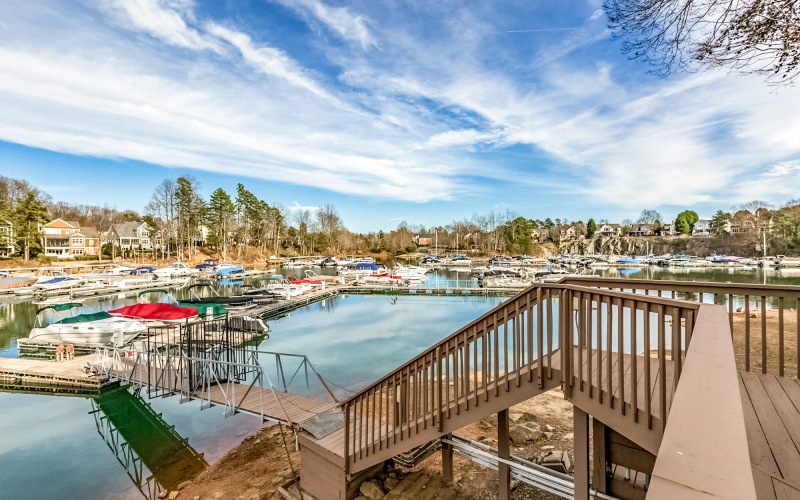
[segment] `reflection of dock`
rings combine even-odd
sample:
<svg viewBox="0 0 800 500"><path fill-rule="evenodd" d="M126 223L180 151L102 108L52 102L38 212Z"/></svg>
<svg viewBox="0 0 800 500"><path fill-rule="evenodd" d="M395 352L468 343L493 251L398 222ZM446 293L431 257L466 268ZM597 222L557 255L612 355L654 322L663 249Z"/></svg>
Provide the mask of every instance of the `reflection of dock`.
<svg viewBox="0 0 800 500"><path fill-rule="evenodd" d="M91 401L97 430L136 486L147 499L155 499L162 490L175 490L180 482L195 476L208 465L202 454L193 449L184 438L176 432L174 426L170 425L136 394L131 394L127 389L121 388L104 393Z"/></svg>

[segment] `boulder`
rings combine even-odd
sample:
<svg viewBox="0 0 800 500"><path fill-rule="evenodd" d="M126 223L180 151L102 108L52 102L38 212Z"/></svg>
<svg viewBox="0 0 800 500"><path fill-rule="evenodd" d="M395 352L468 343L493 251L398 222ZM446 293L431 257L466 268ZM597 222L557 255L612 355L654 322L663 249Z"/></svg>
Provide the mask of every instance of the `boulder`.
<svg viewBox="0 0 800 500"><path fill-rule="evenodd" d="M383 498L384 494L383 490L379 484L376 480L370 480L372 481L365 482L360 486L359 491L361 494L371 500L379 500Z"/></svg>
<svg viewBox="0 0 800 500"><path fill-rule="evenodd" d="M523 444L529 441L534 441L542 436L542 432L540 428L537 424L530 423L514 424L509 430L509 435L512 442L516 444Z"/></svg>
<svg viewBox="0 0 800 500"><path fill-rule="evenodd" d="M383 484L386 491L391 490L396 487L399 483L400 482L398 479L389 477L385 480Z"/></svg>

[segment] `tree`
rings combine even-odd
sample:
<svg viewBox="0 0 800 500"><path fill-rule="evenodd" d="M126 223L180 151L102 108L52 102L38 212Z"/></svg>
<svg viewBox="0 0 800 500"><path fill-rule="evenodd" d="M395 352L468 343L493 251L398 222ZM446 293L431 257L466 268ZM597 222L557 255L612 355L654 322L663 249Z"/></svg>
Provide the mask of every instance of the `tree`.
<svg viewBox="0 0 800 500"><path fill-rule="evenodd" d="M586 228L586 238L592 238L596 232L597 230L597 226L593 218L590 218L587 223Z"/></svg>
<svg viewBox="0 0 800 500"><path fill-rule="evenodd" d="M695 223L699 220L699 216L696 212L689 210L685 210L678 214L675 221L675 228L677 232L685 234L691 234L693 230Z"/></svg>
<svg viewBox="0 0 800 500"><path fill-rule="evenodd" d="M663 77L678 71L720 67L747 74L757 74L770 83L788 84L793 82L800 73L800 10L796 1L786 0L605 0L604 6L614 38L622 40L622 51L630 57L648 63L651 68L650 72Z"/></svg>
<svg viewBox="0 0 800 500"><path fill-rule="evenodd" d="M179 245L185 245L187 253L187 257L191 258L194 248L198 239L199 225L202 220L205 209L205 204L199 194L200 186L199 182L192 176L182 176L177 179L175 192L178 240Z"/></svg>
<svg viewBox="0 0 800 500"><path fill-rule="evenodd" d="M166 252L168 257L172 245L177 245L177 184L175 180L169 179L164 179L154 190L148 203L145 208L146 214L150 215L158 222Z"/></svg>
<svg viewBox="0 0 800 500"><path fill-rule="evenodd" d="M317 221L321 232L325 235L327 244L336 252L337 237L339 233L344 227L341 219L335 207L329 203L322 207L318 208L316 215Z"/></svg>
<svg viewBox="0 0 800 500"><path fill-rule="evenodd" d="M711 221L711 229L715 234L720 235L727 234L727 229L731 220L731 214L723 211L719 209L712 218Z"/></svg>
<svg viewBox="0 0 800 500"><path fill-rule="evenodd" d="M230 228L236 209L233 202L228 194L221 188L217 188L211 195L206 210L206 219L209 229L208 244L222 249L222 257L223 261L227 260L227 245L229 240Z"/></svg>
<svg viewBox="0 0 800 500"><path fill-rule="evenodd" d="M652 224L656 221L661 220L663 217L658 211L645 209L641 213L637 221L638 224Z"/></svg>
<svg viewBox="0 0 800 500"><path fill-rule="evenodd" d="M506 224L506 229L504 233L506 248L510 253L525 254L530 253L532 242L532 235L533 225L531 221L522 217L518 217Z"/></svg>
<svg viewBox="0 0 800 500"><path fill-rule="evenodd" d="M38 199L34 191L29 191L17 206L12 215L16 236L22 247L25 261L30 260L31 250L38 247L41 236L40 231L40 224L48 223L48 215L44 203Z"/></svg>

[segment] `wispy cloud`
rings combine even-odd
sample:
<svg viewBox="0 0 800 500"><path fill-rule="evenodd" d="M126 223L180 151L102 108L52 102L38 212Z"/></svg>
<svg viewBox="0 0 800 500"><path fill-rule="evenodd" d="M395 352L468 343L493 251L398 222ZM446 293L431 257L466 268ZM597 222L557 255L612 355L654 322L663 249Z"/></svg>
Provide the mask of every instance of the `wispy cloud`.
<svg viewBox="0 0 800 500"><path fill-rule="evenodd" d="M283 5L303 14L309 22L316 21L320 22L329 30L334 33L342 39L360 44L365 49L378 45L369 28L370 20L362 14L356 14L346 7L332 7L318 0L275 0Z"/></svg>

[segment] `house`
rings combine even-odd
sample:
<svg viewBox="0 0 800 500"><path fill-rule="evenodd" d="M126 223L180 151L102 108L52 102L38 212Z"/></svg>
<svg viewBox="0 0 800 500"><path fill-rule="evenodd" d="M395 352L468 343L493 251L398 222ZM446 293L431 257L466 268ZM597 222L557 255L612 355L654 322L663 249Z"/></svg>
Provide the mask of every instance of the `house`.
<svg viewBox="0 0 800 500"><path fill-rule="evenodd" d="M749 212L745 210L740 210L733 215L729 223L730 227L729 231L731 234L748 233L756 233L760 235L763 233L771 234L773 225L773 219L765 209L758 209L755 214Z"/></svg>
<svg viewBox="0 0 800 500"><path fill-rule="evenodd" d="M559 241L569 241L576 240L582 233L575 226L571 225L561 225L558 227L559 235Z"/></svg>
<svg viewBox="0 0 800 500"><path fill-rule="evenodd" d="M693 227L692 236L710 236L714 234L711 221L710 219L701 219L696 221Z"/></svg>
<svg viewBox="0 0 800 500"><path fill-rule="evenodd" d="M106 242L124 250L134 249L135 250L150 251L163 248L163 241L160 230L152 237L148 224L144 222L123 222L125 223L113 224L109 230L106 237Z"/></svg>
<svg viewBox="0 0 800 500"><path fill-rule="evenodd" d="M621 236L621 232L622 228L619 224L611 224L605 223L600 225L595 233L595 236L604 237L617 237Z"/></svg>
<svg viewBox="0 0 800 500"><path fill-rule="evenodd" d="M653 224L633 224L630 231L629 231L628 235L634 237L638 236L640 237L653 236Z"/></svg>
<svg viewBox="0 0 800 500"><path fill-rule="evenodd" d="M11 258L15 252L13 224L9 221L5 220L0 220L0 258Z"/></svg>
<svg viewBox="0 0 800 500"><path fill-rule="evenodd" d="M415 245L420 246L429 246L433 241L433 237L429 234L418 234L413 239Z"/></svg>
<svg viewBox="0 0 800 500"><path fill-rule="evenodd" d="M71 221L65 221L59 218L42 226L42 245L45 256L54 256L58 258L71 258L82 255L100 255L100 236L95 227L80 227L79 223Z"/></svg>
<svg viewBox="0 0 800 500"><path fill-rule="evenodd" d="M663 224L660 231L660 235L663 236L673 236L677 234L674 223L667 223Z"/></svg>

